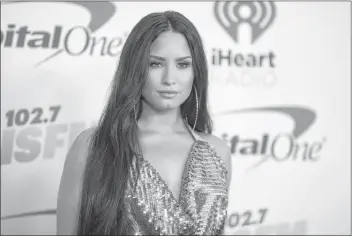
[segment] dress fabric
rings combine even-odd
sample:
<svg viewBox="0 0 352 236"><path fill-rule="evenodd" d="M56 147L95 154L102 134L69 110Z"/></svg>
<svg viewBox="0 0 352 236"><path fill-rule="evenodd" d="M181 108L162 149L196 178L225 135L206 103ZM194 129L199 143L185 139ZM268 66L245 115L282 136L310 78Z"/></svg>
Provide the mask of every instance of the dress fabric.
<svg viewBox="0 0 352 236"><path fill-rule="evenodd" d="M227 214L228 200L228 192L226 180L227 171L221 158L216 154L215 149L198 135L187 125L195 140L188 157L181 181L181 187L179 201L177 201L170 189L155 168L145 159L141 156L136 157L129 170L129 176L126 190L124 203L128 225L128 235L220 235L223 231L224 225ZM140 175L137 180L138 169Z"/></svg>

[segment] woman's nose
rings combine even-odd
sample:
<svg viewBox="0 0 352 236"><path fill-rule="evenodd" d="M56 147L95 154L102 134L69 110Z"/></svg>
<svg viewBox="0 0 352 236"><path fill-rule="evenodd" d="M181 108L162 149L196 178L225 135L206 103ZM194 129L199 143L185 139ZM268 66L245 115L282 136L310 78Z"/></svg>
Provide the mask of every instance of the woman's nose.
<svg viewBox="0 0 352 236"><path fill-rule="evenodd" d="M169 85L175 84L176 80L176 73L175 68L171 67L173 66L168 66L165 71L163 78L163 83Z"/></svg>

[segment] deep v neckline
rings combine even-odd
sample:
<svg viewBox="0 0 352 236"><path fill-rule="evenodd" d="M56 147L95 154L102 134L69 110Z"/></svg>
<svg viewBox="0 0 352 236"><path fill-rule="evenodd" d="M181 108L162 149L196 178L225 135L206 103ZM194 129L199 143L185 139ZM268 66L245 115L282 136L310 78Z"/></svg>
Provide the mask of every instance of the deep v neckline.
<svg viewBox="0 0 352 236"><path fill-rule="evenodd" d="M170 194L172 200L179 206L181 205L182 195L183 190L184 186L184 180L187 175L189 170L189 166L194 156L194 152L199 141L200 140L196 138L196 136L191 129L187 123L185 122L186 127L190 133L194 141L190 149L187 157L186 160L182 175L181 176L181 180L180 182L181 184L178 198L177 200L174 194L169 187L167 183L161 175L148 160L143 157L143 155L139 155L140 160L141 158L142 164L146 165L152 170L159 180L163 185L164 189Z"/></svg>
<svg viewBox="0 0 352 236"><path fill-rule="evenodd" d="M186 161L185 165L183 169L183 173L181 177L181 183L179 195L177 200L174 193L172 192L167 183L158 171L150 162L141 155L142 156L138 156L141 158L143 164L147 165L157 177L160 182L162 183L164 188L170 195L173 201L178 205L180 205L184 186L184 182L185 176L187 176L188 171L188 167L193 158L195 148L198 142L198 140L195 140L189 152L189 154L186 160Z"/></svg>

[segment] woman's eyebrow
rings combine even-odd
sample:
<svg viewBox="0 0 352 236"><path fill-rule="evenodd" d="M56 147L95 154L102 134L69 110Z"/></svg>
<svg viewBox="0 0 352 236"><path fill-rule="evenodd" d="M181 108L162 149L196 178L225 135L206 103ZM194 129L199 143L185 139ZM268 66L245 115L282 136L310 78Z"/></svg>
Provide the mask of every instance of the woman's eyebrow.
<svg viewBox="0 0 352 236"><path fill-rule="evenodd" d="M153 58L163 61L165 61L165 58L159 56L151 55L149 56L152 58ZM186 57L182 57L176 58L176 61L181 61L192 57L190 56L184 56Z"/></svg>

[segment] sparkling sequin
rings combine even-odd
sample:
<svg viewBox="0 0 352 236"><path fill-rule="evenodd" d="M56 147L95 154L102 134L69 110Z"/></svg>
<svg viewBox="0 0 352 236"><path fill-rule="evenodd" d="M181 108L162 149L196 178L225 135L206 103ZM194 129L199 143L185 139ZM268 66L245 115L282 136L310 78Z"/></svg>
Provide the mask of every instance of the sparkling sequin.
<svg viewBox="0 0 352 236"><path fill-rule="evenodd" d="M182 178L181 185L180 199L177 201L165 182L149 162L142 157L138 156L132 164L129 172L130 176L125 195L126 214L128 214L130 234L152 235L210 235L219 234L222 232L227 214L228 198L228 191L226 183L226 175L227 173L222 160L215 152L213 147L207 142L201 139L197 139L191 150L185 169L185 173ZM138 170L137 165L138 161L140 165L140 178L136 179ZM136 185L136 188L131 187Z"/></svg>

